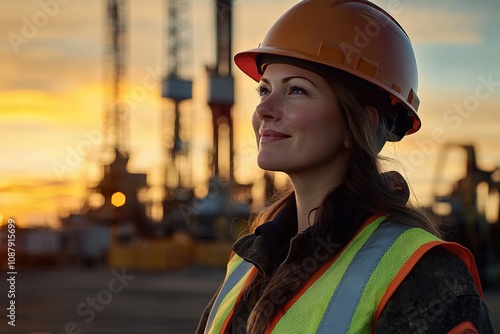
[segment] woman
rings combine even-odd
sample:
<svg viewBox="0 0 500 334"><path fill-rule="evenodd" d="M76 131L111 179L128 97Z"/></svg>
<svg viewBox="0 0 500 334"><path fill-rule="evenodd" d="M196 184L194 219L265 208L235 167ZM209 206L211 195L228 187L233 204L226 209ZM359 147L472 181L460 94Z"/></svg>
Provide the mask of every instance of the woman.
<svg viewBox="0 0 500 334"><path fill-rule="evenodd" d="M258 165L265 170L285 172L292 185L254 220L250 234L239 239L234 245L225 280L203 315L198 328L199 333L494 333L487 308L484 303L476 268L470 252L459 245L442 241L437 227L426 215L407 203L409 192L405 181L397 172L380 172L378 154L386 141L396 141L419 130L416 63L410 42L405 32L389 14L367 0L304 0L287 11L270 29L259 48L239 53L235 57L236 66L259 83L258 91L261 100L252 118L259 149Z"/></svg>

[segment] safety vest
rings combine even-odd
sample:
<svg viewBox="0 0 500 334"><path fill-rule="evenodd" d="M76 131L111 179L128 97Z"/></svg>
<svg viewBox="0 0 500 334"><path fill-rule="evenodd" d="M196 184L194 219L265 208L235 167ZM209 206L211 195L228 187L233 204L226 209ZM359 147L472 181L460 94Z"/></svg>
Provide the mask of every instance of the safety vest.
<svg viewBox="0 0 500 334"><path fill-rule="evenodd" d="M267 329L265 333L280 333L284 334L303 333L371 333L376 320L390 297L417 262L427 251L438 245L450 250L459 256L471 271L479 291L482 296L479 278L473 257L467 249L455 243L445 242L425 230L385 220L385 217L372 217L338 256L315 272L302 289L294 295L277 315ZM255 275L257 268L234 253L228 264L225 280L213 305L206 325L205 334L225 333L231 321L235 321L233 325L238 325L237 319L231 319L236 306L242 298L242 293ZM313 257L304 260L302 269L306 270L315 261ZM271 300L268 308L274 307Z"/></svg>

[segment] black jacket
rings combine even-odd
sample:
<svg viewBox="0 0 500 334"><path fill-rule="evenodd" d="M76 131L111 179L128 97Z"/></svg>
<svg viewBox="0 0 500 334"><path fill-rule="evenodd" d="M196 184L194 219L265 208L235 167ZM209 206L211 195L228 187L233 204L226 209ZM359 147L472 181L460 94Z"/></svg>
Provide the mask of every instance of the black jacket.
<svg viewBox="0 0 500 334"><path fill-rule="evenodd" d="M404 280L389 300L375 325L376 333L446 333L462 323L470 321L481 334L494 333L493 325L487 307L479 294L469 270L459 257L441 247L435 247L423 256ZM269 277L279 264L303 253L311 228L296 236L296 208L293 200L279 212L274 219L258 227L254 233L241 238L234 244L233 249L240 257L254 264L265 277ZM229 333L246 334L246 322L255 302L255 298L244 298L236 307L233 319L239 319L231 324ZM217 294L215 294L202 316L196 333L203 333L212 304ZM345 213L336 218L346 218Z"/></svg>

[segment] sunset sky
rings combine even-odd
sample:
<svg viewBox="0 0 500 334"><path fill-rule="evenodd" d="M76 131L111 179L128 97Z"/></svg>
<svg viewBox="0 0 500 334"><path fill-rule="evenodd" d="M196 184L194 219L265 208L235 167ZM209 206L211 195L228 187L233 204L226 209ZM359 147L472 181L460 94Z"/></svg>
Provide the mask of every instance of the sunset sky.
<svg viewBox="0 0 500 334"><path fill-rule="evenodd" d="M14 217L19 225L58 225L57 215L79 208L87 187L97 182L98 154L102 147L105 88L103 84L106 23L105 18L105 2L96 0L2 0L0 15L0 219ZM441 145L446 143L475 144L480 167L488 170L500 165L500 0L374 0L401 23L413 42L419 68L419 95L421 102L419 112L423 125L421 131L386 149L387 155L401 160L401 169L413 186L414 193L424 203L429 202L433 189L435 168ZM152 186L158 183L158 173L162 165L160 125L162 113L168 114L173 106L160 98L160 81L166 70L165 35L166 13L164 0L129 0L129 45L127 93L129 103L131 172L147 173ZM210 111L206 103L206 66L214 63L214 0L191 0L188 35L191 40L184 72L194 80L194 99L182 105L183 115L195 135L190 139L195 167L195 182L206 182L207 153L211 145ZM251 182L261 175L254 161L256 153L250 122L250 116L257 101L256 84L235 69L236 87L236 103L233 110L236 124L236 177L242 182ZM297 2L290 0L234 0L233 53L257 46L269 27L282 12ZM459 176L456 171L443 172L449 185ZM462 155L452 155L460 168L463 164Z"/></svg>

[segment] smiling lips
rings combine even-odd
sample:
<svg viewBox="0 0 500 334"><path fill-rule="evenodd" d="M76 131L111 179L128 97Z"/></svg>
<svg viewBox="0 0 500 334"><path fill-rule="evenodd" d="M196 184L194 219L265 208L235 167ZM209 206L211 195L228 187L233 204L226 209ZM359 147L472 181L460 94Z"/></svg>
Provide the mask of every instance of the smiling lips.
<svg viewBox="0 0 500 334"><path fill-rule="evenodd" d="M261 136L260 141L262 143L277 141L289 138L292 136L283 133L271 130L262 130L260 133Z"/></svg>

